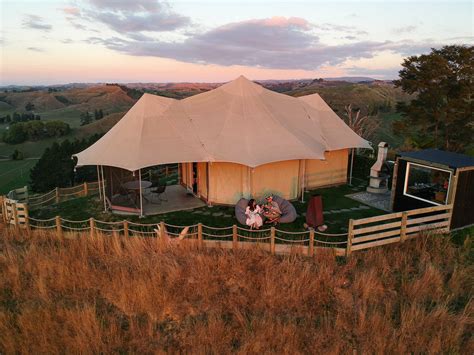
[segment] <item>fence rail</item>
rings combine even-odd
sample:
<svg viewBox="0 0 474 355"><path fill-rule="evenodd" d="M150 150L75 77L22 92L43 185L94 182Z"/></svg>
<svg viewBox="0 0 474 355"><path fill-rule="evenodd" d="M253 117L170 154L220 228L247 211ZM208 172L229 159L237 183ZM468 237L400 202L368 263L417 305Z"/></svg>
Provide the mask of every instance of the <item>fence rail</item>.
<svg viewBox="0 0 474 355"><path fill-rule="evenodd" d="M353 251L361 250L392 243L403 242L424 233L442 233L449 232L449 228L452 214L452 205L443 205L383 215L356 220L350 220L349 223L347 247L347 256Z"/></svg>

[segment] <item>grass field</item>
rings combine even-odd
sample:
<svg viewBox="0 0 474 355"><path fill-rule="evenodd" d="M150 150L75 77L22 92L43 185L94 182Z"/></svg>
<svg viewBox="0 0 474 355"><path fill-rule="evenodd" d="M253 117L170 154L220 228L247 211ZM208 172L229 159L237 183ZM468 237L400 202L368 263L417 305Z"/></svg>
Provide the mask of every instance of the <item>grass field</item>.
<svg viewBox="0 0 474 355"><path fill-rule="evenodd" d="M474 352L472 293L472 240L469 235L459 247L450 241L449 236L423 237L400 244L354 253L350 259L335 259L332 255L320 253L313 258L299 257L275 257L257 250L196 250L184 243L172 246L161 244L154 238L121 238L75 234L67 238L58 238L55 233L38 232L29 237L0 226L0 352L7 354L20 353L183 353L213 354L236 353L244 354L271 353L294 354L470 354Z"/></svg>
<svg viewBox="0 0 474 355"><path fill-rule="evenodd" d="M37 160L22 160L18 161L0 161L0 194L7 194L10 190L28 185L30 169L36 164Z"/></svg>
<svg viewBox="0 0 474 355"><path fill-rule="evenodd" d="M182 211L141 218L137 216L121 216L103 212L103 204L95 197L82 197L30 212L33 217L47 219L59 215L64 218L72 220L84 220L92 217L104 221L120 221L124 219L140 223L158 223L162 221L177 225L192 225L200 222L208 226L225 227L238 223L235 218L234 207L222 206L204 207L190 211ZM347 231L348 220L369 217L385 213L380 210L372 208L361 210L349 210L350 208L361 206L358 202L344 196L355 192L350 186L340 186L310 191L305 194L305 202L296 201L292 202L299 215L295 222L288 224L282 224L278 226L279 229L289 231L304 231L305 217L301 214L307 211L307 202L312 194L322 194L325 211L346 209L345 211L326 215L325 222L328 226L328 233L342 233ZM209 213L209 215L200 213L191 213L196 210ZM218 217L211 215L215 213L222 213Z"/></svg>

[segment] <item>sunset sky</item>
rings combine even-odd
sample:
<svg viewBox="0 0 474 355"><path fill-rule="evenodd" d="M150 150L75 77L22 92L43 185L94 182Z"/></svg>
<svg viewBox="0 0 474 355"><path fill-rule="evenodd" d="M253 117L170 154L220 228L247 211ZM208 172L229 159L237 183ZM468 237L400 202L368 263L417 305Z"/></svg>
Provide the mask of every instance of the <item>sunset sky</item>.
<svg viewBox="0 0 474 355"><path fill-rule="evenodd" d="M300 0L296 1L238 0L179 0L166 2L159 0L65 0L49 1L1 0L0 64L0 85L19 84L58 84L74 82L159 82L196 81L213 82L228 81L242 74L251 79L289 79L344 76L367 76L384 79L395 78L404 57L429 52L431 47L439 47L446 44L474 44L473 6L471 1L353 1L337 2Z"/></svg>

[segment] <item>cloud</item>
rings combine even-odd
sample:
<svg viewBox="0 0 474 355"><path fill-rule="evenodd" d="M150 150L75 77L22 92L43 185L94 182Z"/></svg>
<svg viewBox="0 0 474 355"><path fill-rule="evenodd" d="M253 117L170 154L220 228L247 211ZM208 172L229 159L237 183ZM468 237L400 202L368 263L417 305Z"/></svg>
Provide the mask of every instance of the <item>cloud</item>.
<svg viewBox="0 0 474 355"><path fill-rule="evenodd" d="M392 33L397 34L404 34L416 32L417 26L413 25L409 25L407 26L398 27L393 29L392 28Z"/></svg>
<svg viewBox="0 0 474 355"><path fill-rule="evenodd" d="M314 25L314 27L321 31L330 32L342 32L350 34L354 34L362 36L363 35L368 35L368 32L357 28L355 26L351 26L341 25L328 23L324 23L319 25Z"/></svg>
<svg viewBox="0 0 474 355"><path fill-rule="evenodd" d="M90 3L95 7L99 9L105 9L109 10L126 12L147 11L153 12L155 11L159 11L163 6L167 6L157 0L132 0L134 1L126 0L89 0Z"/></svg>
<svg viewBox="0 0 474 355"><path fill-rule="evenodd" d="M328 45L321 42L315 32L315 26L300 18L277 18L250 20L232 23L209 30L205 32L192 35L180 42L168 42L148 37L132 39L124 39L116 36L106 39L95 37L89 38L88 43L101 44L108 48L118 52L134 56L151 56L174 59L183 62L224 65L225 66L238 65L279 69L295 69L314 70L323 65L335 65L340 64L349 59L372 58L378 53L384 51L390 51L405 55L416 54L429 51L431 47L438 45L430 41L423 42L403 41L394 42L358 41L336 45Z"/></svg>
<svg viewBox="0 0 474 355"><path fill-rule="evenodd" d="M73 7L63 8L62 10L66 15L67 20L75 27L79 29L89 29L84 23L93 24L102 24L119 33L126 34L131 34L145 31L150 32L157 32L172 31L186 27L191 23L189 18L174 12L168 4L163 1L157 0L137 0L133 1L125 0L89 0L89 5L81 9Z"/></svg>
<svg viewBox="0 0 474 355"><path fill-rule="evenodd" d="M29 51L40 52L46 52L42 49L37 47L29 47L27 48Z"/></svg>
<svg viewBox="0 0 474 355"><path fill-rule="evenodd" d="M46 31L50 31L52 28L52 26L44 22L43 18L39 16L35 15L27 15L23 20L23 27L33 29L41 30Z"/></svg>
<svg viewBox="0 0 474 355"><path fill-rule="evenodd" d="M135 32L148 31L153 32L172 31L185 26L190 22L189 18L173 13L166 13L162 12L152 13L145 13L131 14L108 12L99 12L89 15L94 19L106 25L113 30L119 32Z"/></svg>
<svg viewBox="0 0 474 355"><path fill-rule="evenodd" d="M67 15L75 16L79 16L80 14L80 9L76 7L68 7L60 9Z"/></svg>

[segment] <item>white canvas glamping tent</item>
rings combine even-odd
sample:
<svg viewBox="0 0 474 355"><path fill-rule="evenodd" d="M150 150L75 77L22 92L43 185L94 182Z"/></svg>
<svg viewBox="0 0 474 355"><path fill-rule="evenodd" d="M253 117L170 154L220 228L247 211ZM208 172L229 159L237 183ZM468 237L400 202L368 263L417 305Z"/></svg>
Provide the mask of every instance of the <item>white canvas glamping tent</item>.
<svg viewBox="0 0 474 355"><path fill-rule="evenodd" d="M347 178L348 152L350 148L370 148L369 144L350 129L317 94L296 98L270 91L242 76L211 91L180 100L145 94L107 134L94 144L77 155L78 165L92 165L103 166L106 170L114 167L134 172L147 167L170 163L180 163L180 184L193 189L196 195L209 203L222 204L234 204L242 197L259 197L271 192L288 199L296 199L304 189L345 183Z"/></svg>

